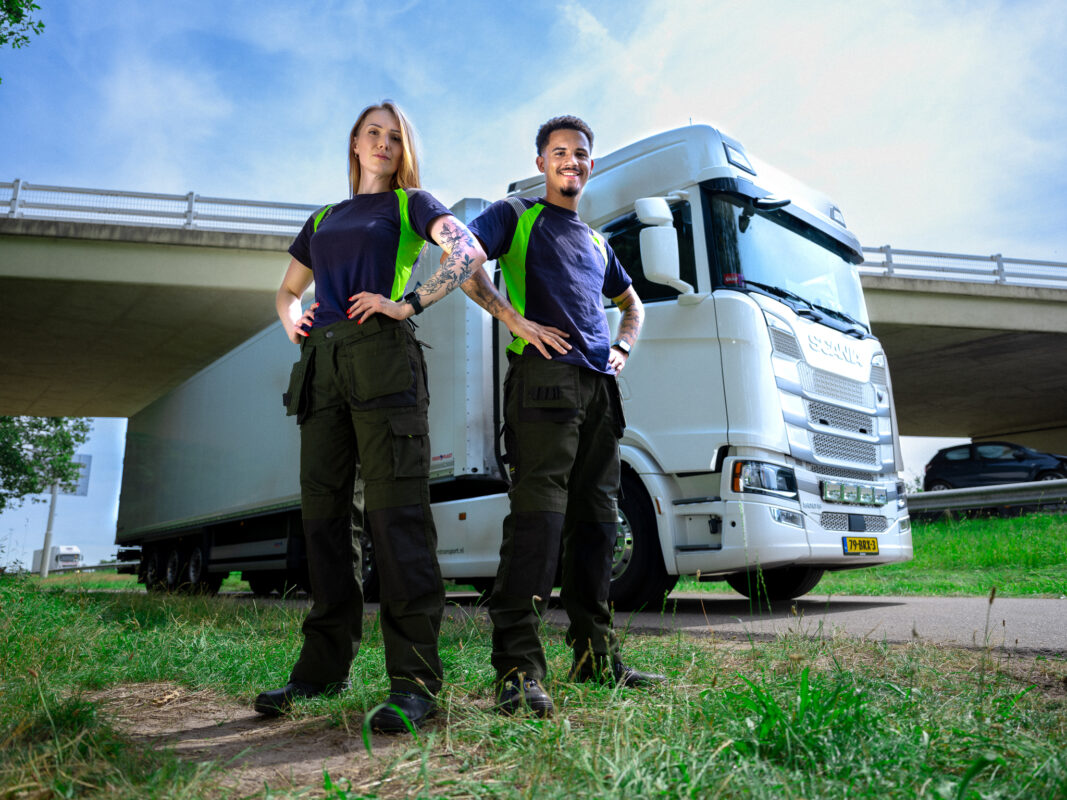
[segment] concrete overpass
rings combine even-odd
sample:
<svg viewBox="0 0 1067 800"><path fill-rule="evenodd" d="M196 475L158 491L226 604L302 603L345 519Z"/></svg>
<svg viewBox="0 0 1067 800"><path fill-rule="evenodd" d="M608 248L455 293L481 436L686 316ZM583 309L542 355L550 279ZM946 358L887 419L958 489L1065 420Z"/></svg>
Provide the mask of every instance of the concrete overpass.
<svg viewBox="0 0 1067 800"><path fill-rule="evenodd" d="M246 204L262 210L250 221L234 210L240 201L157 195L172 207L144 213L114 208L114 198L133 194L97 192L118 221L60 221L16 216L0 217L0 309L6 334L0 345L0 414L130 416L274 320L273 297L288 260L286 250L295 229L314 207L263 203ZM1043 450L1067 451L1067 266L1042 262L1013 262L1009 259L912 253L882 248L861 269L873 330L884 343L890 366L901 434L1011 439ZM32 208L77 216L85 208L67 197L64 202L34 202ZM202 228L206 225L238 225L260 231L237 233ZM1034 279L1031 286L1018 285L1019 265ZM162 215L184 227L145 224ZM16 201L8 200L9 213L19 212Z"/></svg>

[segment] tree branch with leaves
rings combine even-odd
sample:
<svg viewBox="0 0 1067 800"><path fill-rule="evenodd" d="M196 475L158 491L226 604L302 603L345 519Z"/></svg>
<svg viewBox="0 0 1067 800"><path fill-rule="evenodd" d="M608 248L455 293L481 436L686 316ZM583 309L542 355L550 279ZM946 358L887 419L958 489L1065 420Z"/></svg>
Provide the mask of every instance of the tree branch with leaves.
<svg viewBox="0 0 1067 800"><path fill-rule="evenodd" d="M10 44L11 48L18 49L29 45L31 35L40 35L46 26L43 21L33 20L33 13L40 10L40 6L31 0L0 0L0 47Z"/></svg>
<svg viewBox="0 0 1067 800"><path fill-rule="evenodd" d="M80 464L72 460L76 449L87 441L91 426L88 418L39 417L20 416L16 417L0 417L0 512L9 507L19 507L28 496L35 502L43 502L45 498L33 497L47 491L55 484L63 491L72 491L77 485L81 471Z"/></svg>

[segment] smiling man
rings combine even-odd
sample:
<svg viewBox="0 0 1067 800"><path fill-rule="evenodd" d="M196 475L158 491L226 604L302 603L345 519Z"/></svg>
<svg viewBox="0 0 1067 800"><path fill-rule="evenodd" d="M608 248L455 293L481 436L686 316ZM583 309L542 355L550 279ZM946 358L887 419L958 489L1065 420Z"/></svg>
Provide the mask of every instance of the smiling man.
<svg viewBox="0 0 1067 800"><path fill-rule="evenodd" d="M497 709L510 715L527 708L542 717L552 713L553 703L542 685L547 667L538 632L562 552L562 601L570 619L567 640L575 652L570 679L603 681L628 686L647 685L664 679L623 665L608 606L611 559L617 531L616 505L620 476L618 440L625 424L615 375L624 368L641 326L644 310L629 277L603 238L581 221L577 213L579 199L593 169L593 132L580 118L566 115L549 120L538 130L536 165L545 176L545 197L537 199L511 197L493 204L469 226L503 271L511 304L530 321L566 332L568 352L548 358L519 337L508 346L509 369L505 380L505 442L511 480L510 511L504 522L500 562L489 606L494 628L492 662L497 674ZM616 336L612 339L601 298L610 297L623 313Z"/></svg>

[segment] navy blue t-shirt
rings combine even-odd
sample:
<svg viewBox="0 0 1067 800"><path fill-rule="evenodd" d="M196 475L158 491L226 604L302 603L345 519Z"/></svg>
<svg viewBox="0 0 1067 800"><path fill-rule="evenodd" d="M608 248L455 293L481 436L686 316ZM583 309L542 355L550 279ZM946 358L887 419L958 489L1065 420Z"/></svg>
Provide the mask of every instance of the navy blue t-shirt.
<svg viewBox="0 0 1067 800"><path fill-rule="evenodd" d="M312 270L315 284L315 298L319 305L315 312L313 328L348 319L346 310L351 304L348 298L361 291L369 291L390 297L396 274L396 262L401 230L400 201L394 191L370 194L361 194L335 205L314 232L314 213L308 220L289 248L289 253L299 262ZM408 216L414 232L428 242L433 221L451 212L427 191L417 190L408 192Z"/></svg>
<svg viewBox="0 0 1067 800"><path fill-rule="evenodd" d="M615 374L608 362L611 337L601 297L615 298L623 294L632 282L610 247L604 243L607 259L592 237L592 231L574 212L538 199L523 199L521 203L528 208L540 202L543 207L531 230L526 255L524 296L508 298L525 317L540 324L556 327L570 334L567 341L573 347L565 356L552 351L552 360L575 364L605 374ZM477 236L490 259L499 258L509 252L518 222L516 211L506 200L491 205L469 225L471 231ZM526 347L524 353L540 355L533 347Z"/></svg>

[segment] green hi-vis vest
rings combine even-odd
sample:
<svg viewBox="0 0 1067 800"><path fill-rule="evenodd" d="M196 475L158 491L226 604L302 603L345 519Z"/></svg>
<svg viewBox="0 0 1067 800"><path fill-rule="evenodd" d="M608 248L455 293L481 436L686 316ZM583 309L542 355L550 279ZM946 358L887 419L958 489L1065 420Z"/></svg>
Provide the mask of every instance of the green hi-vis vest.
<svg viewBox="0 0 1067 800"><path fill-rule="evenodd" d="M516 197L510 197L505 199L516 213L518 220L508 252L497 259L504 276L510 302L520 314L525 316L526 302L526 257L530 236L535 223L545 206L539 202L528 208ZM606 268L608 261L607 250L603 237L590 227L589 233L595 245L602 256ZM506 349L520 355L529 341L515 336Z"/></svg>
<svg viewBox="0 0 1067 800"><path fill-rule="evenodd" d="M395 302L400 300L414 266L426 245L425 241L413 230L408 211L408 202L409 192L416 190L396 189L394 191L398 199L400 223L400 233L395 264L394 280L389 299ZM315 213L313 225L313 235L321 224L332 212L334 205L330 204Z"/></svg>

